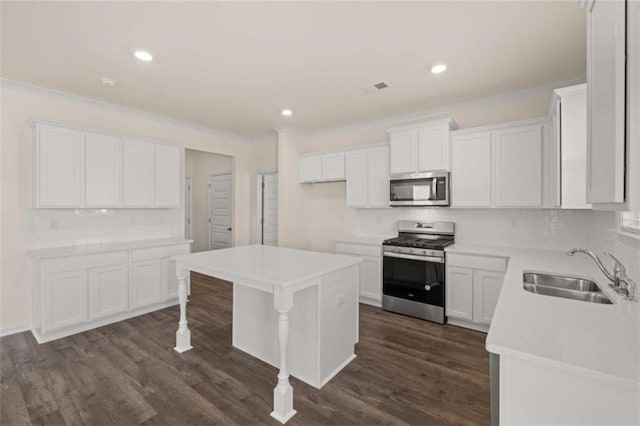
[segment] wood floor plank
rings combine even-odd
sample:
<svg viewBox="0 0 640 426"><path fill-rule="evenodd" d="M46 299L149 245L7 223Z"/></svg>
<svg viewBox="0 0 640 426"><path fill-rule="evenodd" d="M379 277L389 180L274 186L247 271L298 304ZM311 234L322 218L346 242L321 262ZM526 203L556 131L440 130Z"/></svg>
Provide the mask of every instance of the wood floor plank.
<svg viewBox="0 0 640 426"><path fill-rule="evenodd" d="M250 425L279 425L270 415L273 389L277 381L277 369L231 346L232 284L192 273L192 293L189 304L189 325L192 331L193 350L180 354L173 350L179 310L176 306L40 345L29 332L0 338L0 423L4 426L36 424L59 425ZM356 347L357 357L320 391L292 377L294 406L299 412L287 425L485 425L490 423L488 355L484 348L485 334L448 325L443 326L383 311L372 306L360 305L360 341Z"/></svg>

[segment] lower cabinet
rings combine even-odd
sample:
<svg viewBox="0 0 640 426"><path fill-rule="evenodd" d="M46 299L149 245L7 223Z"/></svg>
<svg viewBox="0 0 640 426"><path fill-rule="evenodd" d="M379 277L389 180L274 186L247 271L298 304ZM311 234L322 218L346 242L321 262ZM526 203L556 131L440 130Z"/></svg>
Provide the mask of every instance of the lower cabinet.
<svg viewBox="0 0 640 426"><path fill-rule="evenodd" d="M161 299L162 260L158 259L135 262L131 263L129 294L131 308L137 308L159 302Z"/></svg>
<svg viewBox="0 0 640 426"><path fill-rule="evenodd" d="M497 303L504 279L507 261L503 258L483 256L450 254L447 258L446 305L446 314L449 323L486 332L490 325Z"/></svg>
<svg viewBox="0 0 640 426"><path fill-rule="evenodd" d="M115 265L96 268L89 270L89 299L91 319L96 319L126 311L128 307L127 288L128 290L128 268L127 264L119 264Z"/></svg>
<svg viewBox="0 0 640 426"><path fill-rule="evenodd" d="M32 262L32 331L37 340L41 343L169 306L178 303L177 279L175 275L175 263L170 257L190 253L190 241L167 246L83 255L51 257L43 259L34 258Z"/></svg>
<svg viewBox="0 0 640 426"><path fill-rule="evenodd" d="M380 245L362 244L336 241L336 254L341 254L360 257L364 261L360 264L359 271L359 302L380 307L382 303L382 256L381 241Z"/></svg>

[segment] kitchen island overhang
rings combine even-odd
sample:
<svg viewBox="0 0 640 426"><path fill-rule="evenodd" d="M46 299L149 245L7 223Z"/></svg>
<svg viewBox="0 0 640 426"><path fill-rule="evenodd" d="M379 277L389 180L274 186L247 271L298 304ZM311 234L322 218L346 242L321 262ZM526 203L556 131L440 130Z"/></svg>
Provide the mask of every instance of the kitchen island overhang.
<svg viewBox="0 0 640 426"><path fill-rule="evenodd" d="M192 349L187 319L187 278L191 271L233 282L233 306L232 345L237 348L261 360L279 368L278 383L274 390L274 410L271 415L284 424L297 412L293 409L293 390L289 382L289 373L308 384L320 389L356 356L354 347L358 340L358 287L360 258L279 247L251 245L184 255L174 257L179 285L180 313L179 327L176 333L176 351L183 352Z"/></svg>

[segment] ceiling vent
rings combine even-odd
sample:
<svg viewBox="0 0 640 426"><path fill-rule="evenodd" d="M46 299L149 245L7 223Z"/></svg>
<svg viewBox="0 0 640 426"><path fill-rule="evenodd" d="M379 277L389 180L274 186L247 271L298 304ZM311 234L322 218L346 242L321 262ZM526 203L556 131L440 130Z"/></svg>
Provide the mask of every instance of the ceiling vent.
<svg viewBox="0 0 640 426"><path fill-rule="evenodd" d="M362 88L362 91L367 94L377 93L378 92L389 87L390 87L390 83L382 81L371 85L372 86L366 86Z"/></svg>

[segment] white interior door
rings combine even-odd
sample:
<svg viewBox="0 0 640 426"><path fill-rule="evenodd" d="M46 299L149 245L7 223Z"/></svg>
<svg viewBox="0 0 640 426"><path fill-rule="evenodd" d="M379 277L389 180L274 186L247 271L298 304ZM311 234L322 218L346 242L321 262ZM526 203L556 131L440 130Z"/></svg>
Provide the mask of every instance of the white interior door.
<svg viewBox="0 0 640 426"><path fill-rule="evenodd" d="M192 201L192 178L189 176L185 178L185 230L184 234L186 239L192 239L193 231L193 224Z"/></svg>
<svg viewBox="0 0 640 426"><path fill-rule="evenodd" d="M271 173L262 175L261 196L261 216L260 220L261 236L261 243L267 245L278 246L278 173Z"/></svg>
<svg viewBox="0 0 640 426"><path fill-rule="evenodd" d="M232 179L232 174L217 174L209 176L209 246L212 250L232 247L231 207Z"/></svg>

